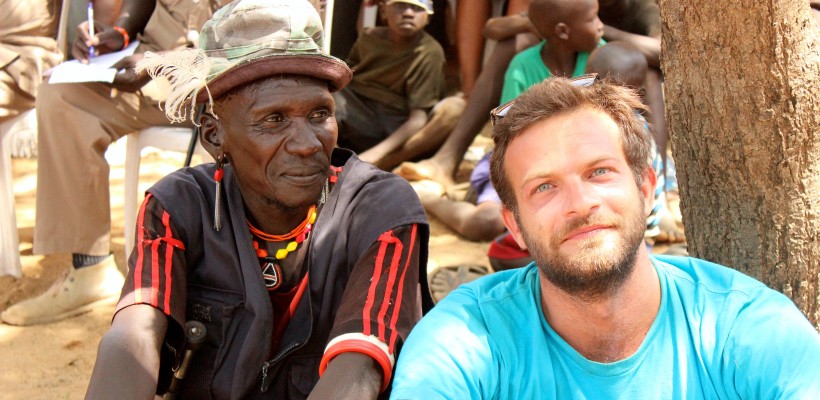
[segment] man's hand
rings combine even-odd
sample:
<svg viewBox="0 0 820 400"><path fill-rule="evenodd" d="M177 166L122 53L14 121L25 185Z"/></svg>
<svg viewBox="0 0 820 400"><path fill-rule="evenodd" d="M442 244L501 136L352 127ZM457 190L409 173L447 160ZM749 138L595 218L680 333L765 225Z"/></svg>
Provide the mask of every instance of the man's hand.
<svg viewBox="0 0 820 400"><path fill-rule="evenodd" d="M77 26L77 37L72 47L72 54L74 58L82 62L87 63L89 58L89 50L90 46L94 46L94 56L113 52L121 50L124 44L124 38L122 34L108 25L95 20L94 26L97 31L93 38L89 34L88 23L86 20Z"/></svg>
<svg viewBox="0 0 820 400"><path fill-rule="evenodd" d="M127 92L135 92L141 88L151 80L151 78L145 70L138 74L135 70L135 65L145 56L141 52L122 59L113 65L113 67L122 72L116 73L112 86L116 89Z"/></svg>

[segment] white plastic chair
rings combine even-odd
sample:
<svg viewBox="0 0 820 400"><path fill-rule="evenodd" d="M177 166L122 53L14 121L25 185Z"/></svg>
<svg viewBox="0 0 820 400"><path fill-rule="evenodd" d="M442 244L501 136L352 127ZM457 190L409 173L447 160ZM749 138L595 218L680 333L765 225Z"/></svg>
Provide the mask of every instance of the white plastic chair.
<svg viewBox="0 0 820 400"><path fill-rule="evenodd" d="M16 220L13 187L13 176L11 168L11 143L12 133L19 130L28 129L36 130L36 114L34 110L29 110L12 119L0 124L0 168L0 206L0 276L9 275L21 278L21 264L19 254L19 241Z"/></svg>
<svg viewBox="0 0 820 400"><path fill-rule="evenodd" d="M147 147L153 147L161 150L174 151L187 153L193 133L191 128L155 126L144 129L137 133L127 136L125 166L124 191L124 221L125 255L127 260L134 244L135 227L138 208L138 198L143 198L138 192L140 162L142 150ZM197 140L195 153L203 156L207 160L213 160Z"/></svg>

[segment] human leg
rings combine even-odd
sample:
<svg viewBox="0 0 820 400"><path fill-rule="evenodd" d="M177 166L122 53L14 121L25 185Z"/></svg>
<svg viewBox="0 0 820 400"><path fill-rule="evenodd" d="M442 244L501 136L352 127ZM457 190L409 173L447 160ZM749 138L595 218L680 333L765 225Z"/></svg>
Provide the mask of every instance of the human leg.
<svg viewBox="0 0 820 400"><path fill-rule="evenodd" d="M519 13L528 11L530 0L509 0L508 3L506 15L511 15Z"/></svg>
<svg viewBox="0 0 820 400"><path fill-rule="evenodd" d="M471 95L482 67L482 60L485 40L482 35L484 24L490 16L491 12L490 0L458 0L456 7L456 33L458 58L461 75L462 91L468 99Z"/></svg>
<svg viewBox="0 0 820 400"><path fill-rule="evenodd" d="M417 183L414 187L426 211L464 238L471 241L489 241L506 230L501 215L501 205L491 201L481 203L477 205L464 201L450 199L442 196L434 189L427 188ZM426 181L426 184L435 184L430 181Z"/></svg>
<svg viewBox="0 0 820 400"><path fill-rule="evenodd" d="M70 84L42 85L37 100L39 138L38 189L36 200L36 217L34 237L34 252L38 254L73 253L96 255L109 255L110 224L109 166L103 154L110 144L124 135L154 124L169 124L154 102L136 94L121 92L112 97L111 89L105 84L92 83L88 84Z"/></svg>
<svg viewBox="0 0 820 400"><path fill-rule="evenodd" d="M403 146L374 163L380 168L386 170L391 170L401 163L433 152L444 142L455 126L464 109L465 102L461 97L451 96L440 101L433 110L430 119L423 128L409 138Z"/></svg>
<svg viewBox="0 0 820 400"><path fill-rule="evenodd" d="M4 71L0 70L0 123L13 118L23 112L34 108L34 98L29 94L19 88L13 78Z"/></svg>
<svg viewBox="0 0 820 400"><path fill-rule="evenodd" d="M662 85L662 74L656 69L649 67L644 85L646 92L645 100L650 110L649 121L653 128L654 137L657 145L662 154L663 159L665 164L666 158L666 152L668 140L668 135L665 118Z"/></svg>
<svg viewBox="0 0 820 400"><path fill-rule="evenodd" d="M490 60L481 72L476 83L473 94L468 100L462 115L452 132L432 158L416 163L403 163L395 172L409 180L430 179L448 186L453 184L453 178L458 166L472 141L487 121L489 111L498 104L503 86L503 79L507 66L519 48L535 43L535 37L527 34L527 37L509 39L498 43L494 50Z"/></svg>
<svg viewBox="0 0 820 400"><path fill-rule="evenodd" d="M70 270L44 294L9 307L2 315L3 322L19 325L25 325L54 321L87 311L95 303L117 295L121 289L123 278L109 250L110 226L110 210L108 186L108 165L103 155L110 143L120 137L149 125L169 124L154 102L135 94L120 93L112 97L111 89L102 84L41 85L37 100L39 139L38 191L36 199L36 216L34 240L34 251L39 254L74 253L76 261L89 261L89 265Z"/></svg>
<svg viewBox="0 0 820 400"><path fill-rule="evenodd" d="M387 137L407 119L407 115L396 111L385 105L358 95L347 87L333 94L336 105L336 119L338 126L338 133L337 146L345 148L361 153L377 145Z"/></svg>
<svg viewBox="0 0 820 400"><path fill-rule="evenodd" d="M33 109L35 105L35 98L27 92L21 89L10 75L3 70L0 70L0 123L8 121L29 110ZM10 153L12 157L36 157L36 148L37 134L35 129L17 129L7 133L11 136L5 138L10 148Z"/></svg>

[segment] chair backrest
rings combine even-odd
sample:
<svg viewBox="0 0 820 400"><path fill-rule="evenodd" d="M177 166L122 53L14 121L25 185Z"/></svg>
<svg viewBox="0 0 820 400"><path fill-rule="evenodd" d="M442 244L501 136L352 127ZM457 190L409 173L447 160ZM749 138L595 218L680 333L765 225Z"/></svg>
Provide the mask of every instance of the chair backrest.
<svg viewBox="0 0 820 400"><path fill-rule="evenodd" d="M22 129L31 129L31 125L36 127L36 118L34 110L30 110L0 124L0 276L11 275L19 278L21 274L21 266L18 247L18 235L16 221L13 187L13 177L11 169L11 144L14 131Z"/></svg>
<svg viewBox="0 0 820 400"><path fill-rule="evenodd" d="M87 6L88 2L84 0L61 0L63 1L57 34L57 41L58 49L64 56L65 60L73 59L70 49L76 37L76 26L87 19Z"/></svg>
<svg viewBox="0 0 820 400"><path fill-rule="evenodd" d="M153 126L127 136L124 187L124 232L126 261L130 255L133 246L138 206L138 197L142 197L138 192L139 171L141 162L141 150L146 147L153 147L161 150L172 151L183 153L187 152L191 143L193 133L192 128L164 126ZM195 144L195 152L203 156L203 160L213 160L197 140Z"/></svg>

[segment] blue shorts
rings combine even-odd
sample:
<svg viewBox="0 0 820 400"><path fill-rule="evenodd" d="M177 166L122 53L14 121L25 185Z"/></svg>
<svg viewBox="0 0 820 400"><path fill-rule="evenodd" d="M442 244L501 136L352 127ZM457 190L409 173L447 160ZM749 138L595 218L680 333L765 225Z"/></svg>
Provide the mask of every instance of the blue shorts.
<svg viewBox="0 0 820 400"><path fill-rule="evenodd" d="M470 182L473 189L477 195L477 199L476 204L480 204L484 202L491 201L501 204L501 200L492 184L490 177L490 158L492 154L491 150L477 163L470 177Z"/></svg>

